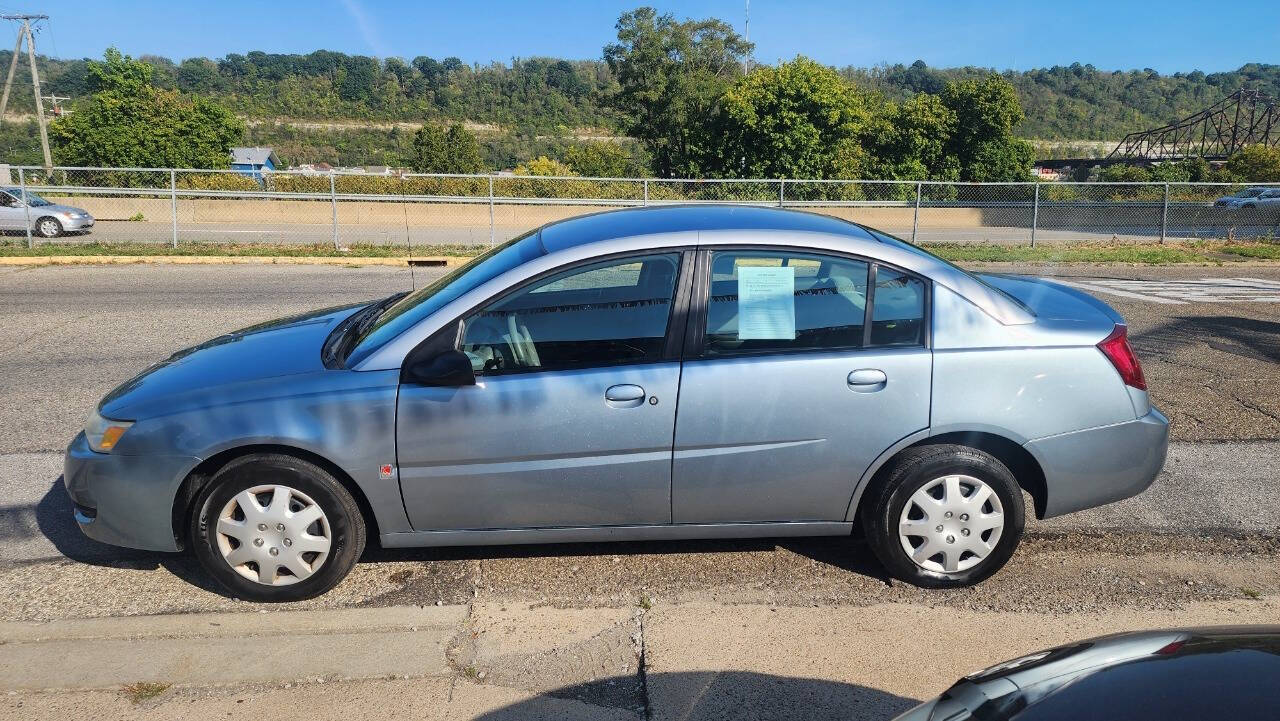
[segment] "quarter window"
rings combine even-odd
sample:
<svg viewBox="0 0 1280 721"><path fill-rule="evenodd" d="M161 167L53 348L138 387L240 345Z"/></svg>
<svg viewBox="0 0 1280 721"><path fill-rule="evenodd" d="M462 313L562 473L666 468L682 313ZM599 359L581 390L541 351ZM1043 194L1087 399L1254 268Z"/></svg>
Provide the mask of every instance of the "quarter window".
<svg viewBox="0 0 1280 721"><path fill-rule="evenodd" d="M717 251L711 255L711 283L704 345L707 356L766 350L793 350L855 348L862 345L865 315L868 263L823 255L769 251Z"/></svg>
<svg viewBox="0 0 1280 721"><path fill-rule="evenodd" d="M924 283L916 278L883 266L878 265L873 300L872 324L870 339L872 346L890 346L919 345L923 343L925 295Z"/></svg>
<svg viewBox="0 0 1280 721"><path fill-rule="evenodd" d="M681 254L665 253L604 262L576 269L544 279L475 313L465 321L461 349L470 357L476 373L501 373L647 362L660 359L670 317Z"/></svg>

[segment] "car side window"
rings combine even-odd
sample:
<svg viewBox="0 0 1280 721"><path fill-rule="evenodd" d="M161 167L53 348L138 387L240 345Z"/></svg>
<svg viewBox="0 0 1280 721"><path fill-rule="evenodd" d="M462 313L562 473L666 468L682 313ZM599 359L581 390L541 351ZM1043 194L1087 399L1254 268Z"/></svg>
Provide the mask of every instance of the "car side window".
<svg viewBox="0 0 1280 721"><path fill-rule="evenodd" d="M923 344L924 339L925 287L920 279L883 266L878 265L873 298L872 325L869 342L873 346L906 346Z"/></svg>
<svg viewBox="0 0 1280 721"><path fill-rule="evenodd" d="M15 207L19 204L15 197L5 192L0 192L0 206L7 207Z"/></svg>
<svg viewBox="0 0 1280 721"><path fill-rule="evenodd" d="M607 261L578 268L543 279L476 312L465 320L460 349L470 357L474 371L481 375L647 362L661 359L671 313L680 261L680 253L664 253Z"/></svg>
<svg viewBox="0 0 1280 721"><path fill-rule="evenodd" d="M862 345L865 316L868 263L827 255L773 251L714 251L711 255L711 279L704 340L704 354L712 356L754 351L856 348Z"/></svg>

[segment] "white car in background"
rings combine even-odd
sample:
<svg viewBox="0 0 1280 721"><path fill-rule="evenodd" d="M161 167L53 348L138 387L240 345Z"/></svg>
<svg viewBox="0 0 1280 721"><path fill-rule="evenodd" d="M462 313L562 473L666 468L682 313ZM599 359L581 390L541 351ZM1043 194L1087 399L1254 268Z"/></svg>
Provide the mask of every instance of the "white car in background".
<svg viewBox="0 0 1280 721"><path fill-rule="evenodd" d="M54 238L67 233L86 233L93 227L95 221L91 214L80 208L53 203L29 192L24 194L29 203L23 203L24 193L21 188L3 187L0 191L0 231L26 231L29 227L31 232L45 238Z"/></svg>

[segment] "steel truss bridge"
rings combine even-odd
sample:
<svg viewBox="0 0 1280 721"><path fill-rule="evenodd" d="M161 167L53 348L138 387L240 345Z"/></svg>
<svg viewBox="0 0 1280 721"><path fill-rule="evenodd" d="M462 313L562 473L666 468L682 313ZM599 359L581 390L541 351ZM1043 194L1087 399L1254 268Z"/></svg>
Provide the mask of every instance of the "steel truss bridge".
<svg viewBox="0 0 1280 721"><path fill-rule="evenodd" d="M1172 124L1127 135L1107 157L1098 159L1059 159L1040 161L1037 165L1050 168L1075 167L1082 165L1145 164L1179 160L1190 157L1201 157L1207 160L1224 160L1248 145L1280 147L1280 104L1261 91L1242 88L1224 99Z"/></svg>

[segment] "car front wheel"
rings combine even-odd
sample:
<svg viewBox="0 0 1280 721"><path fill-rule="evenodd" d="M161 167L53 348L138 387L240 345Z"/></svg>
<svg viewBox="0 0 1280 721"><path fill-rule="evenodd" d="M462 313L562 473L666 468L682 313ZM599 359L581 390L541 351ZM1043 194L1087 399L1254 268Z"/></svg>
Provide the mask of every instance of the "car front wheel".
<svg viewBox="0 0 1280 721"><path fill-rule="evenodd" d="M54 238L60 236L63 232L63 226L56 218L48 217L43 217L36 223L36 231L41 237L48 238Z"/></svg>
<svg viewBox="0 0 1280 721"><path fill-rule="evenodd" d="M234 596L248 600L267 602L295 601L314 597L331 589L351 571L364 548L366 531L363 517L351 493L328 472L316 465L288 455L258 454L234 460L217 472L197 497L191 525L191 547L206 570Z"/></svg>
<svg viewBox="0 0 1280 721"><path fill-rule="evenodd" d="M931 445L906 450L877 481L862 504L862 524L869 546L894 578L922 587L937 588L968 586L982 581L1004 566L1018 545L1025 524L1022 491L1009 469L994 456L973 448L953 445Z"/></svg>

